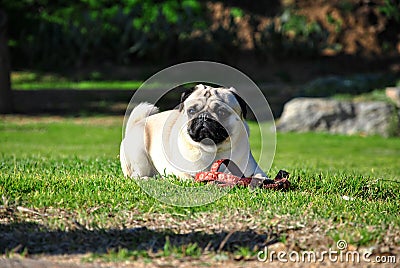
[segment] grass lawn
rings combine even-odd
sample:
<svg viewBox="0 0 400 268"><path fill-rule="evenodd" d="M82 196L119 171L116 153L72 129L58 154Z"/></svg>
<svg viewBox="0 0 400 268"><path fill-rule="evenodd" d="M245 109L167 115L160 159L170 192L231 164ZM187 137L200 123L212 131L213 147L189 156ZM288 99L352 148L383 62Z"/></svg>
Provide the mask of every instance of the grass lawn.
<svg viewBox="0 0 400 268"><path fill-rule="evenodd" d="M101 75L95 72L87 79L76 81L70 79L65 77L54 74L39 73L34 72L15 71L11 73L11 83L13 89L22 90L52 89L80 89L84 90L97 89L124 89L129 90L136 89L140 87L143 81L137 81L133 80L127 81L102 80Z"/></svg>
<svg viewBox="0 0 400 268"><path fill-rule="evenodd" d="M123 177L118 157L122 117L95 117L79 118L2 116L0 120L0 193L2 197L0 212L0 253L8 257L17 255L68 262L117 262L122 261L136 264L181 265L183 260L200 265L212 266L217 263L257 265L257 251L267 246L272 249L298 251L335 249L337 240L346 240L349 250L372 250L374 254L399 255L400 235L400 168L400 139L379 137L343 136L324 134L278 134L276 156L268 175L273 176L281 168L291 173L292 190L280 192L235 188L214 203L196 207L179 207L167 205L146 194L134 181ZM259 149L254 136L251 141L256 155Z"/></svg>

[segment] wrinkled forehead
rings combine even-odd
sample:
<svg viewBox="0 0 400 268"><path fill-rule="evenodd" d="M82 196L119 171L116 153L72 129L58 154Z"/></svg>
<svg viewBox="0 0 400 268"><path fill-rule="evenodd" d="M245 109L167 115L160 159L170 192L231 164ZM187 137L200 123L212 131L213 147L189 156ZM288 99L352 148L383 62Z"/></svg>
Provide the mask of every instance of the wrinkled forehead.
<svg viewBox="0 0 400 268"><path fill-rule="evenodd" d="M227 88L216 88L208 86L201 85L197 85L191 97L194 99L201 99L209 103L217 101L222 101L220 102L228 103L232 105L237 104L236 98L235 97L231 90Z"/></svg>

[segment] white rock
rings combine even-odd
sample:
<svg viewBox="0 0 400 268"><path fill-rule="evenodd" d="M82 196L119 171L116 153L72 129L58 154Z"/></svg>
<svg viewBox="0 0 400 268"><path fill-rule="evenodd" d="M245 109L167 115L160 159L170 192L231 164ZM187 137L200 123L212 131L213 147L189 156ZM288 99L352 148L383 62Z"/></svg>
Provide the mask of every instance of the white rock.
<svg viewBox="0 0 400 268"><path fill-rule="evenodd" d="M358 134L373 135L377 134L379 135L388 136L389 132L389 127L393 120L394 112L395 108L389 103L377 101L362 102L340 101L322 98L297 98L286 103L282 115L277 124L277 129L281 131L294 131L298 132L313 131L321 131L342 134Z"/></svg>

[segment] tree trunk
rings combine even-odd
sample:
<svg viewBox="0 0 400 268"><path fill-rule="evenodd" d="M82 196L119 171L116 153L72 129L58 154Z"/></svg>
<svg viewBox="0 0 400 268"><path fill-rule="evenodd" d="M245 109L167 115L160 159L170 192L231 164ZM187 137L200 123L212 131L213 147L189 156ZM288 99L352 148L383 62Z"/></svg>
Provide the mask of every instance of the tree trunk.
<svg viewBox="0 0 400 268"><path fill-rule="evenodd" d="M7 32L7 16L5 12L0 9L0 113L11 113L13 110L13 101L11 89L10 76L10 65L8 45Z"/></svg>

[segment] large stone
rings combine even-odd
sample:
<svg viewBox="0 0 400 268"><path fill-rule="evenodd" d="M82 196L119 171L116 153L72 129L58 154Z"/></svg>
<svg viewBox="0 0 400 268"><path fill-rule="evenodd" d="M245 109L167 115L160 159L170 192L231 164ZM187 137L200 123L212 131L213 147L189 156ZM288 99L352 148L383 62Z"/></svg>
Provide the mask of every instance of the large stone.
<svg viewBox="0 0 400 268"><path fill-rule="evenodd" d="M370 102L360 102L342 101L320 98L297 98L288 102L285 106L282 115L277 124L277 129L281 131L294 131L298 132L313 131L320 131L343 134L358 134L373 135L377 134L385 136L389 135L391 125L394 121L392 116L395 116L393 105L385 102L372 101Z"/></svg>

